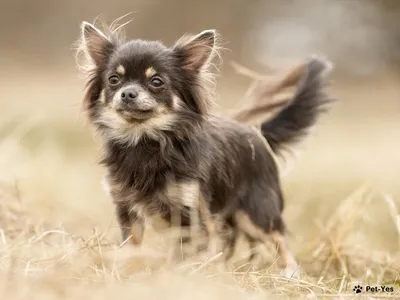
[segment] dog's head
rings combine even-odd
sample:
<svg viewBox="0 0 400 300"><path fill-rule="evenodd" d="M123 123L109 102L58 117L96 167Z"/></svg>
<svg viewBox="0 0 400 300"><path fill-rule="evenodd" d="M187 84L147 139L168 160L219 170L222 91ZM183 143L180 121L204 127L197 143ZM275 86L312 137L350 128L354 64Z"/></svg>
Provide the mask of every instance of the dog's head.
<svg viewBox="0 0 400 300"><path fill-rule="evenodd" d="M126 42L119 38L112 30L103 31L88 23L82 22L81 50L85 55L85 65L89 65L85 106L89 114L89 119L110 138L133 142L139 141L141 137L146 136L157 139L167 132L172 132L185 126L185 122L192 123L200 122L208 112L211 104L210 90L207 84L210 64L215 50L216 34L214 30L207 30L193 36L185 36L180 39L171 47L166 47L162 43L155 41L134 40Z"/></svg>

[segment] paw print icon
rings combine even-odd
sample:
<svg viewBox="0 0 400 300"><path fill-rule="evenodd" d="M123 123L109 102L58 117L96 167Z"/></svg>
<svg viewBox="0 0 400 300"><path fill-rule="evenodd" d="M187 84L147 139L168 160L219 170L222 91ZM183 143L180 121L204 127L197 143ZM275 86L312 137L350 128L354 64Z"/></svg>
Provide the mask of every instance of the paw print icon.
<svg viewBox="0 0 400 300"><path fill-rule="evenodd" d="M356 285L353 289L353 291L357 294L361 293L362 291L362 286L358 285Z"/></svg>

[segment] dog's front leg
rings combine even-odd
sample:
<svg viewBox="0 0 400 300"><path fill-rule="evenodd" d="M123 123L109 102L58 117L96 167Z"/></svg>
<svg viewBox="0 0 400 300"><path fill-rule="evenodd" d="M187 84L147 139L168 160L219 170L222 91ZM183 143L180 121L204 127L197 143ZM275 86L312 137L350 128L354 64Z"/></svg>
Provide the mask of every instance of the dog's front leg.
<svg viewBox="0 0 400 300"><path fill-rule="evenodd" d="M144 231L144 222L143 218L139 216L136 212L129 210L125 203L116 203L117 207L117 217L121 230L123 242L124 243L127 241L136 246L141 245L143 239Z"/></svg>
<svg viewBox="0 0 400 300"><path fill-rule="evenodd" d="M116 206L116 213L118 222L120 226L122 237L122 242L124 243L128 241L134 245L139 245L142 243L144 232L144 219L140 216L134 211L132 209L131 201L122 196L118 188L118 185L114 185L110 184L109 178L107 175L103 177L102 183L107 195L111 197L113 201Z"/></svg>
<svg viewBox="0 0 400 300"><path fill-rule="evenodd" d="M208 249L211 254L216 254L219 252L221 245L221 241L219 236L217 222L213 217L209 208L208 204L200 190L199 189L198 206L201 220L205 227L208 235Z"/></svg>

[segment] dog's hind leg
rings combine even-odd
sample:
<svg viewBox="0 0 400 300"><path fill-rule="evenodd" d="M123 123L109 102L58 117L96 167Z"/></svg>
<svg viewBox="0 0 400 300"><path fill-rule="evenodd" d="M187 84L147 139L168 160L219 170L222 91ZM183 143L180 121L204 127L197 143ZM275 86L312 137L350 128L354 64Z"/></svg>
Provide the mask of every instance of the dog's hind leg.
<svg viewBox="0 0 400 300"><path fill-rule="evenodd" d="M234 256L238 241L240 232L233 218L231 217L230 217L225 220L222 230L224 245L223 250L224 254L224 258L226 262L229 262L232 258Z"/></svg>
<svg viewBox="0 0 400 300"><path fill-rule="evenodd" d="M285 266L285 268L284 272L286 277L298 277L299 275L299 268L296 261L287 244L286 238L285 238L284 234L278 231L275 231L270 234L272 240L276 246L278 253Z"/></svg>
<svg viewBox="0 0 400 300"><path fill-rule="evenodd" d="M263 259L260 252L259 251L259 241L252 236L246 233L245 232L245 236L248 242L250 254L248 260L254 267L255 271L256 270L261 266Z"/></svg>
<svg viewBox="0 0 400 300"><path fill-rule="evenodd" d="M257 242L261 243L266 247L272 240L277 248L279 256L280 261L283 262L284 268L284 275L287 277L298 277L298 266L295 260L288 247L283 233L282 226L278 226L281 222L280 219L275 222L271 222L270 225L274 225L276 222L275 226L264 226L262 227L254 223L247 213L242 210L236 213L235 218L239 228L247 235Z"/></svg>

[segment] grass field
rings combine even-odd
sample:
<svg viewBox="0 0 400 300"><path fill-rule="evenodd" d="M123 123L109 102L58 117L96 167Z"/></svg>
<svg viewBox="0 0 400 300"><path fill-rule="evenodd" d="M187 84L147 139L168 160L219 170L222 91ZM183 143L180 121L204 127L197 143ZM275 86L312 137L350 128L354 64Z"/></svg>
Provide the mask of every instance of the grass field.
<svg viewBox="0 0 400 300"><path fill-rule="evenodd" d="M67 69L62 72L50 69L39 76L16 70L4 77L0 90L0 219L0 299L7 299L161 299L273 299L282 297L288 299L360 299L383 298L400 299L400 96L399 78L391 74L368 80L351 82L338 79L331 88L340 100L329 115L324 116L316 133L307 141L299 158L293 162L293 168L283 179L286 207L284 215L290 231L289 242L302 268L302 277L298 280L289 280L280 276L272 254L269 259L271 268L256 272L250 270L249 266L239 264L225 268L219 262L218 257L197 257L181 263L174 263L165 249L167 240L149 230L142 251L119 247L119 230L115 222L112 204L103 191L100 182L104 170L97 165L97 146L79 111L83 84L74 72ZM231 104L225 99L236 99L244 93L247 83L234 85L224 81L219 87L221 107L226 108ZM367 285L393 287L393 292L366 292ZM357 295L352 291L355 284L363 286L363 292Z"/></svg>

